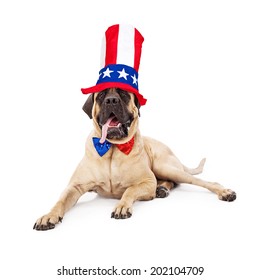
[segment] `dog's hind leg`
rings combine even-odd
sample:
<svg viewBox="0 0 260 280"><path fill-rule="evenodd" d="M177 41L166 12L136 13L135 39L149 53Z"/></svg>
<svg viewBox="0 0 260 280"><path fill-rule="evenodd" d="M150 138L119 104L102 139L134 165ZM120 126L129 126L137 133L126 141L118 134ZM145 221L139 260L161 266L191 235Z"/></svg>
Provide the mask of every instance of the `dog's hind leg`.
<svg viewBox="0 0 260 280"><path fill-rule="evenodd" d="M174 182L162 180L157 180L157 184L156 195L157 198L163 198L167 197L170 193L170 190L174 188L175 186Z"/></svg>
<svg viewBox="0 0 260 280"><path fill-rule="evenodd" d="M157 198L163 198L167 197L170 193L170 190L174 188L177 184L171 181L169 181L157 180L157 184L156 195ZM204 157L200 162L198 166L195 168L189 168L184 165L182 165L185 172L186 172L192 175L196 175L201 173L203 172L203 168L206 161L206 160Z"/></svg>
<svg viewBox="0 0 260 280"><path fill-rule="evenodd" d="M200 186L207 189L212 192L216 194L217 194L219 199L225 201L232 201L236 199L236 193L233 191L229 189L224 188L223 186L218 183L205 181L196 177L189 173L184 170L178 169L168 163L170 163L168 160L167 164L163 164L161 160L159 164L155 164L154 169L154 173L155 173L157 177L174 182L178 184L184 183L189 184Z"/></svg>

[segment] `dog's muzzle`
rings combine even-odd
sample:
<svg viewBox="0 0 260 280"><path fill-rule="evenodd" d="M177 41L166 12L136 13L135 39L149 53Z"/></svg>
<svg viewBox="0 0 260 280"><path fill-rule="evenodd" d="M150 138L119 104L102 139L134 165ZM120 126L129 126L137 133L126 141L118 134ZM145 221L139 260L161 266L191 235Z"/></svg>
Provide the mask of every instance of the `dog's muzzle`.
<svg viewBox="0 0 260 280"><path fill-rule="evenodd" d="M133 119L133 115L129 112L125 103L121 99L117 93L107 94L102 103L98 121L102 131L102 136L100 142L103 143L106 138L111 139L121 139L128 136L128 131L131 125Z"/></svg>

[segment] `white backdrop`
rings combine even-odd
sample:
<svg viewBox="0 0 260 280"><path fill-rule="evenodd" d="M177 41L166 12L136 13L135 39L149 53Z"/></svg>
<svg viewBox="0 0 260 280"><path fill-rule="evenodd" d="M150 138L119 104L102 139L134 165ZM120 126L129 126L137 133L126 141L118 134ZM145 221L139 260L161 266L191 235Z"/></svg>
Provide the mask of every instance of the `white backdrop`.
<svg viewBox="0 0 260 280"><path fill-rule="evenodd" d="M106 276L57 276L57 270L63 266L70 267L94 268L98 267L139 268L148 272L136 277L118 276L116 279L153 279L149 274L151 266L202 266L206 271L196 279L232 279L241 278L256 279L259 274L257 258L259 254L259 183L258 160L260 155L259 144L259 76L260 72L259 7L256 1L134 1L126 2L114 0L86 1L0 1L0 119L1 123L0 152L1 176L1 274L6 279L29 278L46 279L115 279ZM237 192L238 198L233 204L219 201L216 196L198 187L184 185L173 191L168 198L135 203L133 217L126 220L109 219L116 200L100 198L87 193L65 217L63 222L52 231L40 232L31 230L35 220L53 206L84 153L84 142L92 127L91 122L81 109L87 97L81 94L80 88L94 85L98 77L101 41L106 28L115 23L129 23L135 26L145 37L139 75L140 92L149 100L141 110L141 133L158 139L168 144L185 164L193 168L203 156L207 158L204 172L200 177L207 180L217 181ZM163 278L192 279L196 276L178 275Z"/></svg>

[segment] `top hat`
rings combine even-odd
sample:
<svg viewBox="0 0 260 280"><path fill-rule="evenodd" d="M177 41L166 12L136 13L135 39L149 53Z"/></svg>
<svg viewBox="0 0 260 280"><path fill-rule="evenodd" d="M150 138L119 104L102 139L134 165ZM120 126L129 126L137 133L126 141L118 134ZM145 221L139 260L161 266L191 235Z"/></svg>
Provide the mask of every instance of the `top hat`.
<svg viewBox="0 0 260 280"><path fill-rule="evenodd" d="M108 88L115 87L128 91L136 95L140 105L145 105L147 100L139 93L138 86L138 71L140 62L142 46L144 39L140 32L137 29L130 25L117 24L109 27L105 33L102 45L101 56L101 69L99 72L99 77L95 86L87 88L81 89L82 93L85 94L99 92Z"/></svg>

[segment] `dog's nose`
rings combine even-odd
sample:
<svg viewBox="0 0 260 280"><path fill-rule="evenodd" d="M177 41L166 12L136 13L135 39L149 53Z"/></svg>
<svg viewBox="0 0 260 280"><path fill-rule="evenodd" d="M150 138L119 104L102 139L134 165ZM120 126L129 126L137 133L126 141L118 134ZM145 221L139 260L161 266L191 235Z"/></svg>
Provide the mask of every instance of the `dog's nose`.
<svg viewBox="0 0 260 280"><path fill-rule="evenodd" d="M112 97L107 97L105 98L105 102L106 104L115 105L119 103L119 98L114 96Z"/></svg>

